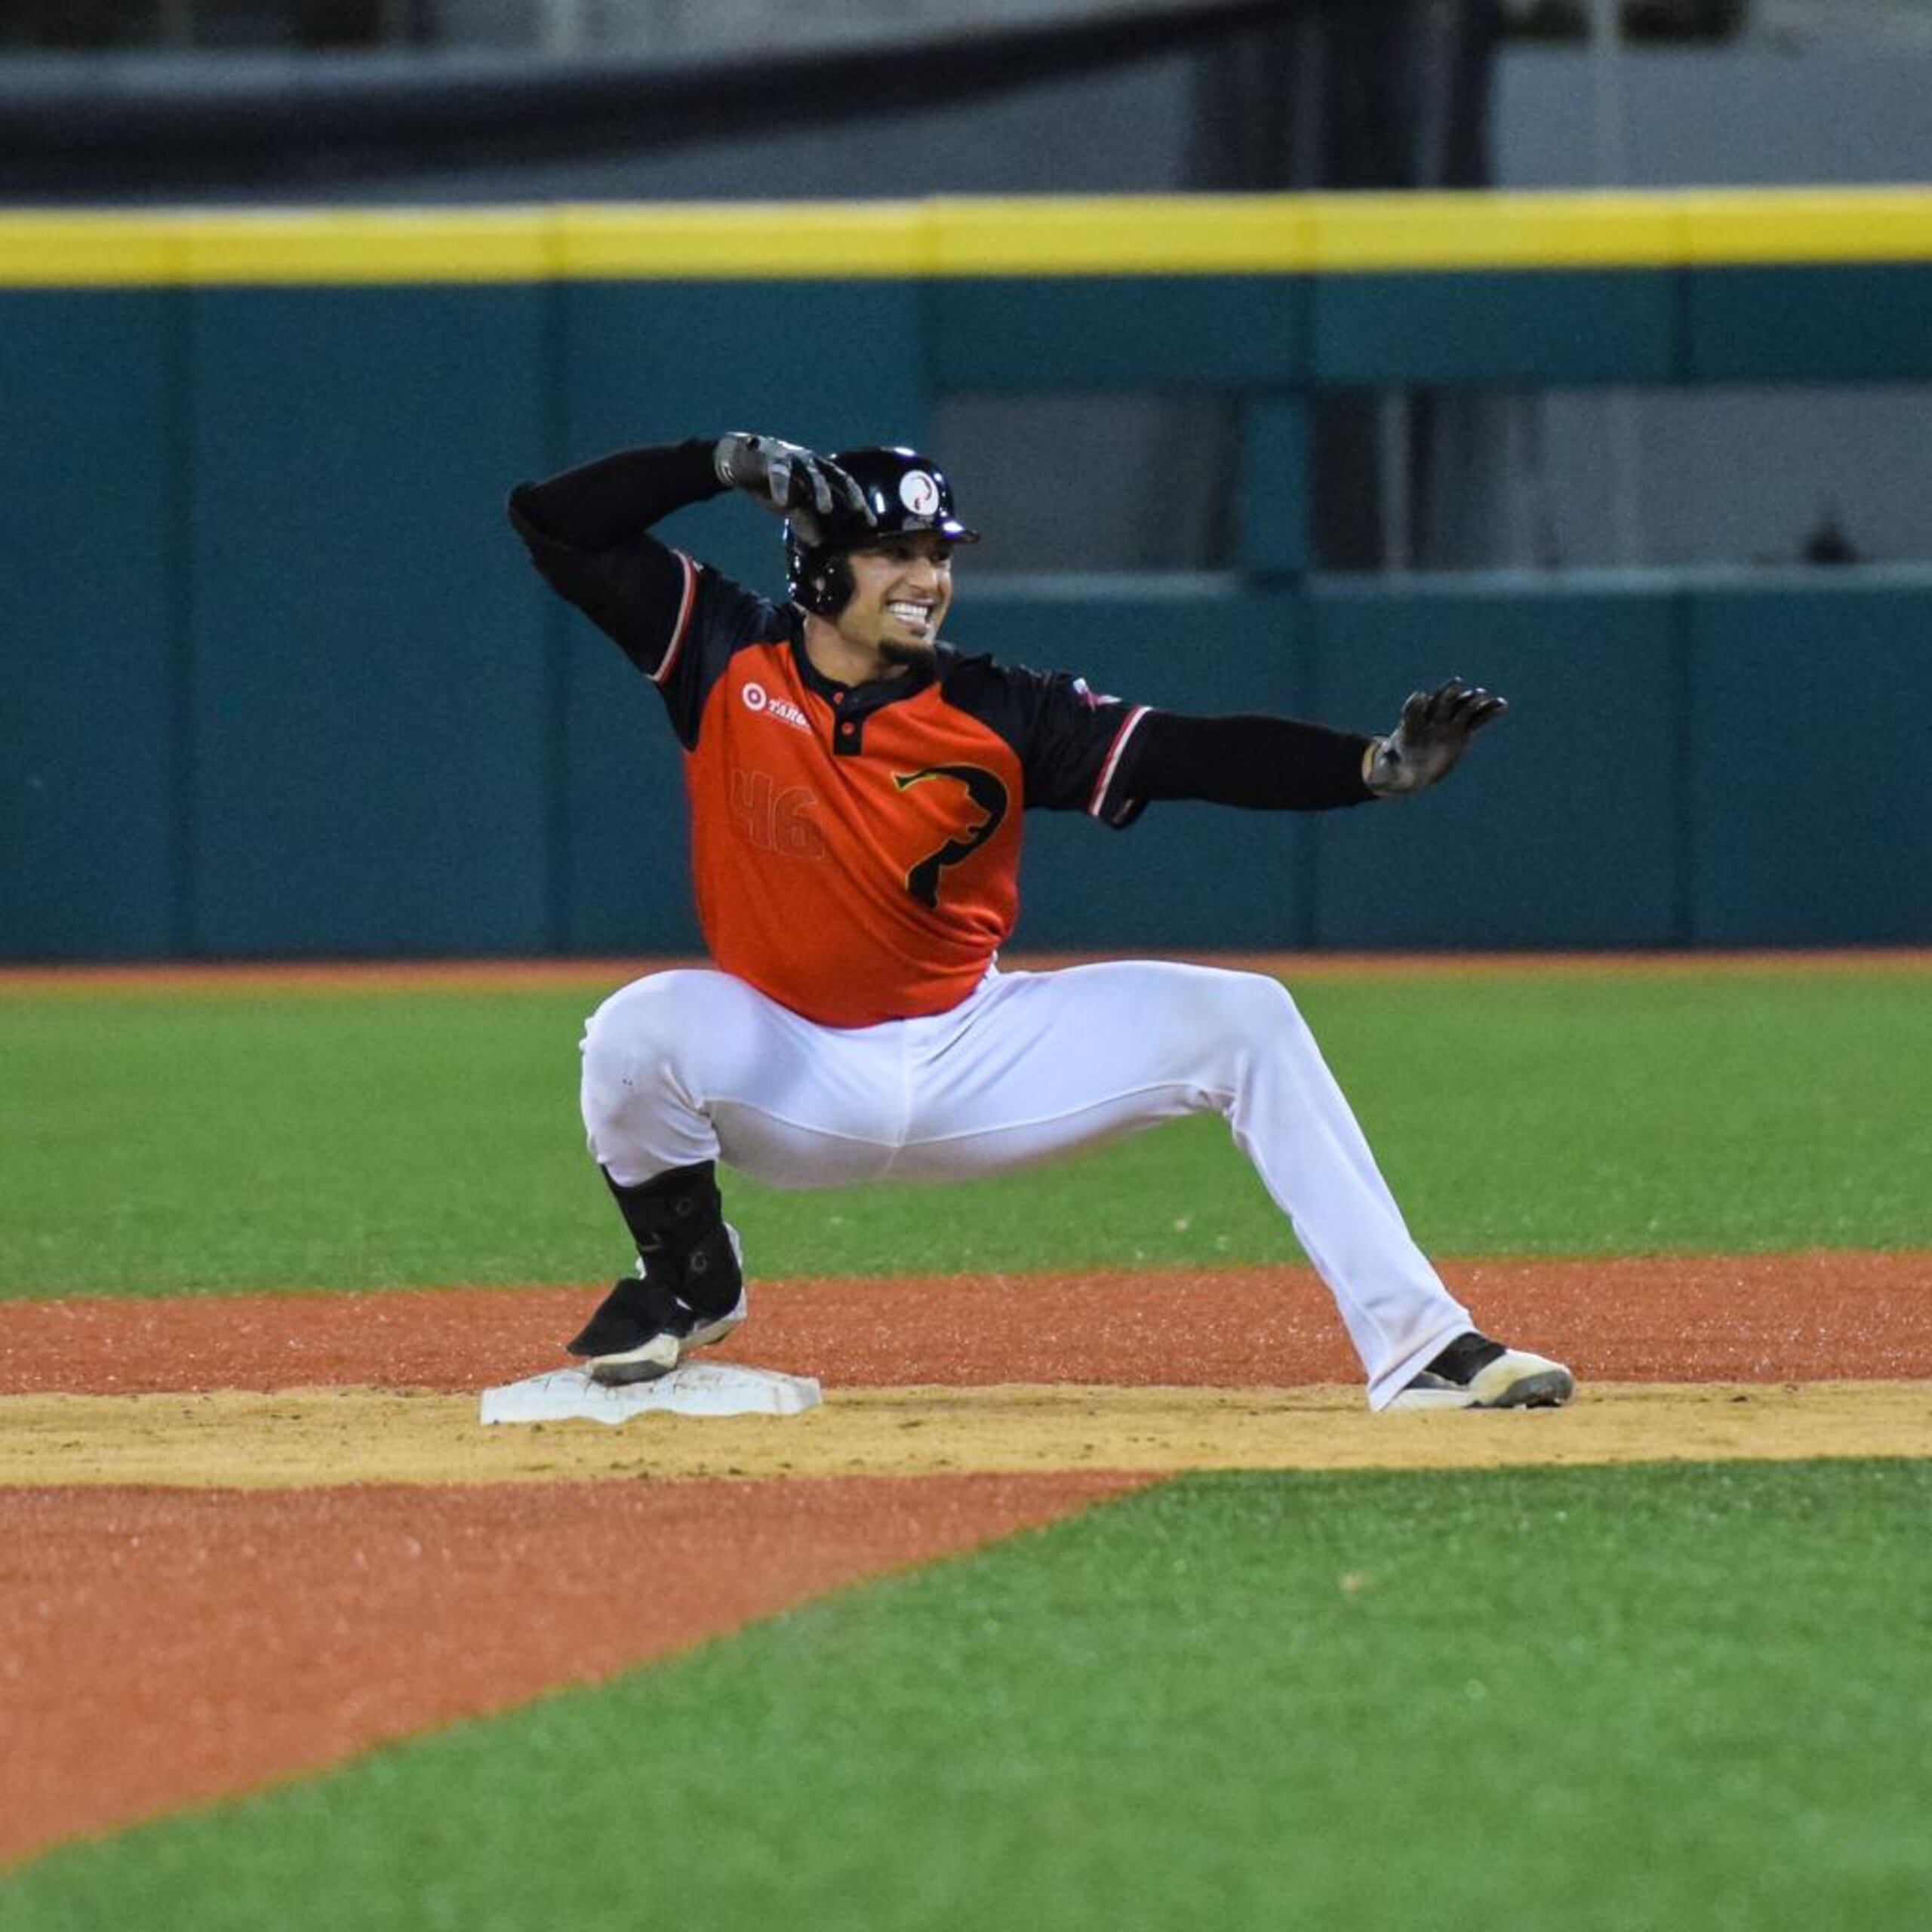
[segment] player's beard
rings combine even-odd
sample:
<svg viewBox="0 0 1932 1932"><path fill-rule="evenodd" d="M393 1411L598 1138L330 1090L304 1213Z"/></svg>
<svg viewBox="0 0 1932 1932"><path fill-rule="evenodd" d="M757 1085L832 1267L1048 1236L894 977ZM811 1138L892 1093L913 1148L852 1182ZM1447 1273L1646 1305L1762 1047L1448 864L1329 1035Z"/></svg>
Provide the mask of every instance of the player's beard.
<svg viewBox="0 0 1932 1932"><path fill-rule="evenodd" d="M894 638L881 638L876 648L880 657L890 664L909 669L920 669L929 667L934 660L937 638L916 641Z"/></svg>

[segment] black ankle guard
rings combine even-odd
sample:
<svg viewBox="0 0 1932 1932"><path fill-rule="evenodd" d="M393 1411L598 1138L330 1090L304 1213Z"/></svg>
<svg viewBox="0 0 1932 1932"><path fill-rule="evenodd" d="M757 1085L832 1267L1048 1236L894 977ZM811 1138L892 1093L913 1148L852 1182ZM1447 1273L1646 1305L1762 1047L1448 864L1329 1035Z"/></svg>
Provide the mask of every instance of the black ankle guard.
<svg viewBox="0 0 1932 1932"><path fill-rule="evenodd" d="M721 1201L712 1162L668 1170L641 1183L628 1186L614 1181L607 1170L601 1171L641 1255L677 1255L695 1246L703 1236L722 1225Z"/></svg>
<svg viewBox="0 0 1932 1932"><path fill-rule="evenodd" d="M742 1287L742 1275L724 1226L714 1163L708 1162L663 1172L644 1183L626 1186L604 1175L652 1280L660 1281L699 1314L712 1318L728 1312L735 1305Z"/></svg>
<svg viewBox="0 0 1932 1932"><path fill-rule="evenodd" d="M743 1289L742 1272L729 1236L721 1223L687 1253L675 1291L681 1300L700 1315L712 1319L729 1313L736 1305Z"/></svg>

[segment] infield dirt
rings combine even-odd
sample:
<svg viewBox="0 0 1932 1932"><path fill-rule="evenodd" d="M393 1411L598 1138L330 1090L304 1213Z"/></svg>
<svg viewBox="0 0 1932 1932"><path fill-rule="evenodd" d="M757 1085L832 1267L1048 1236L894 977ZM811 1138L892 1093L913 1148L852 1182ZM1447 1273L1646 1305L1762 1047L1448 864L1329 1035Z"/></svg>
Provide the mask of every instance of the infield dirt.
<svg viewBox="0 0 1932 1932"><path fill-rule="evenodd" d="M631 1667L877 1572L974 1547L1186 1469L1403 1466L1924 1454L1932 1449L1932 1255L1920 1253L1454 1265L1451 1281L1496 1332L1571 1360L1585 1380L1577 1403L1557 1413L1369 1417L1328 1299L1303 1270L774 1284L754 1290L756 1318L721 1355L822 1377L826 1406L798 1419L482 1429L475 1392L552 1366L592 1291L459 1291L0 1305L0 1666L14 1745L0 1768L0 1859L329 1764L376 1744Z"/></svg>

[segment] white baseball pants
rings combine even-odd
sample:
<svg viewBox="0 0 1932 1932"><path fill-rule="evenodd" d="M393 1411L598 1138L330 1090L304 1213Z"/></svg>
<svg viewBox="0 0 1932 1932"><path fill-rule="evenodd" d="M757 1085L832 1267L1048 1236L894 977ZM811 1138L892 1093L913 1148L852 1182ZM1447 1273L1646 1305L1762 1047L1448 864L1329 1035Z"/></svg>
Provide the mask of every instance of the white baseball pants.
<svg viewBox="0 0 1932 1932"><path fill-rule="evenodd" d="M715 970L666 971L623 987L591 1017L583 1044L582 1106L592 1154L619 1184L635 1185L666 1169L716 1159L779 1189L810 1189L890 1180L964 1181L1066 1155L1193 1112L1221 1113L1331 1293L1367 1373L1370 1407L1380 1409L1449 1341L1474 1325L1412 1239L1351 1111L1291 996L1278 983L1260 975L1166 962L1121 961L1041 973L993 971L968 1000L944 1014L845 1030L817 1026Z"/></svg>

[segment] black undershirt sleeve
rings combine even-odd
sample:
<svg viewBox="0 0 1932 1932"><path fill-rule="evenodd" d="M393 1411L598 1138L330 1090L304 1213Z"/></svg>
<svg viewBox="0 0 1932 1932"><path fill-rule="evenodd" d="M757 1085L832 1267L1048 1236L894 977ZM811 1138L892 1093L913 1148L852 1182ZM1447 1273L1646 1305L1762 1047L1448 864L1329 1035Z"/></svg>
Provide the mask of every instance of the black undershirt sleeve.
<svg viewBox="0 0 1932 1932"><path fill-rule="evenodd" d="M514 520L554 540L580 549L600 549L636 538L672 511L721 494L724 488L713 469L714 441L696 438L680 444L628 448L568 470L540 483L520 483L510 494Z"/></svg>
<svg viewBox="0 0 1932 1932"><path fill-rule="evenodd" d="M1198 717L1154 710L1143 719L1128 743L1109 795L1138 800L1191 800L1260 809L1314 811L1358 804L1372 798L1361 777L1361 761L1371 738L1307 722L1266 715Z"/></svg>
<svg viewBox="0 0 1932 1932"><path fill-rule="evenodd" d="M651 534L651 526L678 509L719 495L724 489L713 469L713 442L694 439L681 444L635 448L605 457L540 482L519 482L509 495L509 518L546 583L615 641L641 671L657 680L678 636L688 587L685 561Z"/></svg>

